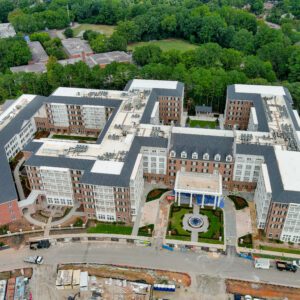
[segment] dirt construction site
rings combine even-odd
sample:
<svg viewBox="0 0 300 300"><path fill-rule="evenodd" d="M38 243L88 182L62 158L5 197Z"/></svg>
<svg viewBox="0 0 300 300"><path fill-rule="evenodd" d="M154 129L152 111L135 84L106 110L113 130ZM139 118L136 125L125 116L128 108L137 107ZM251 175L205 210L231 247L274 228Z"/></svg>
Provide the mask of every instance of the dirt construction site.
<svg viewBox="0 0 300 300"><path fill-rule="evenodd" d="M226 292L231 294L250 295L253 297L267 299L277 300L281 299L290 300L300 300L300 288L295 288L277 285L268 284L256 282L250 282L246 281L226 279L225 284L226 282Z"/></svg>

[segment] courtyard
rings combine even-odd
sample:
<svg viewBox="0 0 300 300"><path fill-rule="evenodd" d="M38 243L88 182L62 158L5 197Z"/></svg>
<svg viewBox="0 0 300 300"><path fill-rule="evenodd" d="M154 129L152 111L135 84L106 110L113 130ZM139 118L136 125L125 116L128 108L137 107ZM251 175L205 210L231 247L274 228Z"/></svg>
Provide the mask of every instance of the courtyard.
<svg viewBox="0 0 300 300"><path fill-rule="evenodd" d="M218 208L214 210L213 208L206 206L200 209L201 208L197 205L195 203L193 208L186 205L178 206L175 204L171 205L170 213L167 234L166 238L186 241L201 242L208 243L223 244L224 237L224 233L223 214L222 210ZM202 219L203 223L202 226L199 227L188 224L188 221L194 217L199 218L198 221Z"/></svg>

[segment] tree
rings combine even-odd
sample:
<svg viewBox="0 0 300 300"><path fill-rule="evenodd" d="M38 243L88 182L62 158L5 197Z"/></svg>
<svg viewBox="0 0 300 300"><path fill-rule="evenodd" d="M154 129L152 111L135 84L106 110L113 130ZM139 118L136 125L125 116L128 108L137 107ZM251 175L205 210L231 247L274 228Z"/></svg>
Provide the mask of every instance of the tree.
<svg viewBox="0 0 300 300"><path fill-rule="evenodd" d="M126 51L127 49L127 43L126 38L122 36L116 32L114 32L109 38L107 42L108 43L107 47L109 51Z"/></svg>
<svg viewBox="0 0 300 300"><path fill-rule="evenodd" d="M222 65L225 70L239 70L242 62L242 53L234 49L224 49L222 50L221 59L220 57Z"/></svg>
<svg viewBox="0 0 300 300"><path fill-rule="evenodd" d="M120 21L117 26L116 28L116 32L121 36L122 36L126 39L127 43L139 41L140 39L140 32L139 28L134 21Z"/></svg>
<svg viewBox="0 0 300 300"><path fill-rule="evenodd" d="M9 0L0 0L0 23L4 23L8 22L8 16L9 12L13 11L14 7L13 2Z"/></svg>
<svg viewBox="0 0 300 300"><path fill-rule="evenodd" d="M289 78L290 81L295 82L300 81L300 49L298 46L292 53L289 59L289 69L290 73L288 78Z"/></svg>
<svg viewBox="0 0 300 300"><path fill-rule="evenodd" d="M223 18L222 18L218 15L209 15L211 16L207 16L203 17L201 26L200 30L198 34L199 40L202 43L214 42L218 42L221 40L223 32L227 25L226 24Z"/></svg>
<svg viewBox="0 0 300 300"><path fill-rule="evenodd" d="M261 61L258 57L254 56L246 56L244 60L244 66L243 70L247 77L252 78L260 78L258 77L264 78L270 82L274 82L276 80L276 76L274 70L273 72L272 66L270 62L265 62Z"/></svg>
<svg viewBox="0 0 300 300"><path fill-rule="evenodd" d="M50 41L51 37L50 37L49 33L45 32L37 32L30 35L30 40L33 41L38 41L42 44L43 44L48 41Z"/></svg>
<svg viewBox="0 0 300 300"><path fill-rule="evenodd" d="M23 38L17 36L17 37L10 38L0 39L0 72L2 72L11 67L15 66L24 65L28 63L28 62L31 58L31 53L27 44Z"/></svg>
<svg viewBox="0 0 300 300"><path fill-rule="evenodd" d="M101 53L109 51L108 44L108 38L106 35L102 34L98 34L96 37L90 40L90 45L94 52L99 53Z"/></svg>
<svg viewBox="0 0 300 300"><path fill-rule="evenodd" d="M64 34L66 38L72 38L74 35L74 33L72 29L70 28L68 28L64 30Z"/></svg>
<svg viewBox="0 0 300 300"><path fill-rule="evenodd" d="M253 53L254 49L254 38L252 33L245 29L241 29L235 34L230 45L231 47L235 49L243 52L247 54L249 54Z"/></svg>
<svg viewBox="0 0 300 300"><path fill-rule="evenodd" d="M276 42L272 42L270 43L265 45L261 48L258 51L258 55L262 60L271 62L272 66L278 77L278 78L283 79L287 78L289 70L288 65L289 61L288 61L291 54L293 48L291 47L287 47L282 43Z"/></svg>
<svg viewBox="0 0 300 300"><path fill-rule="evenodd" d="M161 26L164 31L171 35L175 34L177 26L177 22L176 17L175 15L166 15L161 22Z"/></svg>
<svg viewBox="0 0 300 300"><path fill-rule="evenodd" d="M59 38L56 38L52 39L43 43L43 47L44 46L47 53L50 56L56 57L57 60L65 59L67 56L63 50L61 41Z"/></svg>
<svg viewBox="0 0 300 300"><path fill-rule="evenodd" d="M133 58L134 62L141 66L152 63L158 63L160 60L162 52L160 48L158 46L152 45L148 45L146 46L136 47L133 53Z"/></svg>
<svg viewBox="0 0 300 300"><path fill-rule="evenodd" d="M263 11L264 6L264 2L261 0L252 0L251 3L251 11L258 15L262 13Z"/></svg>

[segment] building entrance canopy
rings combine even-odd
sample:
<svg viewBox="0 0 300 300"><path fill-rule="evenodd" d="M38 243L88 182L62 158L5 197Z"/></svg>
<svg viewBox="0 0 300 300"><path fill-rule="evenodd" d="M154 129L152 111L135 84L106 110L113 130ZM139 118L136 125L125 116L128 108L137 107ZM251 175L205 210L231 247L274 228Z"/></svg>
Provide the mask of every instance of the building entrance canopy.
<svg viewBox="0 0 300 300"><path fill-rule="evenodd" d="M184 202L184 203L188 202L191 207L193 202L193 197L195 197L195 203L202 206L206 205L210 205L216 207L224 207L224 201L221 196L222 196L222 175L218 174L198 173L178 171L176 175L176 179L174 188L175 198L179 205Z"/></svg>

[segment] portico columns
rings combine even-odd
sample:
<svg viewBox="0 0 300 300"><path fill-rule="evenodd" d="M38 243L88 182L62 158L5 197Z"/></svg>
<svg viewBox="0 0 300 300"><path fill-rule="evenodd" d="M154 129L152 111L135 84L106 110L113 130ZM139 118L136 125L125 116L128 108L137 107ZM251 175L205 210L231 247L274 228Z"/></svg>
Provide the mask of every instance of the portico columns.
<svg viewBox="0 0 300 300"><path fill-rule="evenodd" d="M178 194L178 206L180 206L181 196L179 191Z"/></svg>
<svg viewBox="0 0 300 300"><path fill-rule="evenodd" d="M175 203L177 203L178 199L177 200L178 196L177 198L178 194L175 190Z"/></svg>
<svg viewBox="0 0 300 300"><path fill-rule="evenodd" d="M192 207L192 203L193 195L191 192L190 197L190 201L189 206Z"/></svg>
<svg viewBox="0 0 300 300"><path fill-rule="evenodd" d="M201 208L204 208L204 203L205 195L204 194L202 195Z"/></svg>
<svg viewBox="0 0 300 300"><path fill-rule="evenodd" d="M217 201L217 196L214 196L214 209L216 209Z"/></svg>

